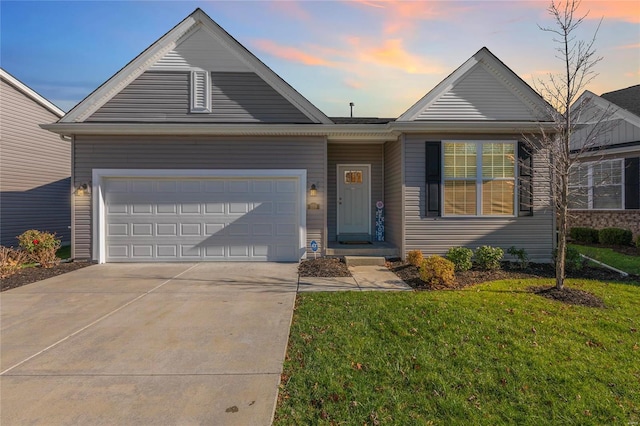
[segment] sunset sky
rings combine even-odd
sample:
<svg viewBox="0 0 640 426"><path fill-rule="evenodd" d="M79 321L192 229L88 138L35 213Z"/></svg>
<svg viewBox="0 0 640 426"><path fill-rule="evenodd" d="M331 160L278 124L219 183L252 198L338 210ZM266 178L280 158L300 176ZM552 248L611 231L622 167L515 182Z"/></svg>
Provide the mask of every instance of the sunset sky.
<svg viewBox="0 0 640 426"><path fill-rule="evenodd" d="M540 30L538 26L554 26L547 12L549 1L368 1L136 1L14 2L2 0L0 4L0 66L64 110L68 110L199 6L202 10L328 116L349 116L349 102L355 102L354 116L397 117L481 48L485 46L529 84L562 70L562 62L556 58L552 34ZM595 70L600 74L588 88L597 94L640 84L640 1L584 1L581 7L581 14L589 13L576 37L589 40L603 17L596 43L597 54L603 58Z"/></svg>

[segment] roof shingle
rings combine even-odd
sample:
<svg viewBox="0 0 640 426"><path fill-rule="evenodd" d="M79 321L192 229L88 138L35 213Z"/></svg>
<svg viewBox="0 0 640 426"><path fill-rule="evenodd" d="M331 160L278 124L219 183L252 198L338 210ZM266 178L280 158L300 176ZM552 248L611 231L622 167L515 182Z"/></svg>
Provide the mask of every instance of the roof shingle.
<svg viewBox="0 0 640 426"><path fill-rule="evenodd" d="M602 94L601 97L610 102L640 117L640 84L626 88Z"/></svg>

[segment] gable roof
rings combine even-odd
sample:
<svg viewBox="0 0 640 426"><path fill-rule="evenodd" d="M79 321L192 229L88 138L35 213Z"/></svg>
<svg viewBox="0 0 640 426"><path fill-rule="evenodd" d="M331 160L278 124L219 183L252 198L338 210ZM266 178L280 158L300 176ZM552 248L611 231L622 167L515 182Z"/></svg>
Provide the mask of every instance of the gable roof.
<svg viewBox="0 0 640 426"><path fill-rule="evenodd" d="M484 46L469 59L398 118L398 122L411 121L448 120L477 121L483 120L504 121L551 121L550 112L554 110L544 99Z"/></svg>
<svg viewBox="0 0 640 426"><path fill-rule="evenodd" d="M204 12L198 8L114 75L77 105L59 122L63 123L84 122L87 118L148 69L162 69L164 64L182 60L186 62L195 60L195 64L188 64L193 69L206 69L213 61L200 55L204 52L196 52L187 59L176 53L176 48L183 43L196 43L203 46L201 38L208 37L216 55L223 55L230 71L240 70L253 72L291 103L314 123L330 124L331 120L230 35Z"/></svg>
<svg viewBox="0 0 640 426"><path fill-rule="evenodd" d="M640 128L640 116L632 113L609 100L595 94L589 90L585 90L573 104L571 108L573 109L580 105L585 105L585 103L590 103L602 112L608 112L612 115L609 117L602 117L609 120L614 119L619 119L624 120L635 126ZM586 122L585 124L589 124L589 121L595 117L589 117L587 112Z"/></svg>
<svg viewBox="0 0 640 426"><path fill-rule="evenodd" d="M58 117L62 117L65 113L59 108L48 100L23 83L0 67L0 77L21 92L26 96L31 99L35 102L48 110L54 114Z"/></svg>
<svg viewBox="0 0 640 426"><path fill-rule="evenodd" d="M601 94L601 98L602 98L640 117L640 85L635 85L627 88Z"/></svg>

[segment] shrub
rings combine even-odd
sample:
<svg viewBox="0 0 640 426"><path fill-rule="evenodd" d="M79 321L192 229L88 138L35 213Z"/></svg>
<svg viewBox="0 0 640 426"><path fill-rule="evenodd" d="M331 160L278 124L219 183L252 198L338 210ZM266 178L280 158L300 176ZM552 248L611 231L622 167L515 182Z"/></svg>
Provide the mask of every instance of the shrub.
<svg viewBox="0 0 640 426"><path fill-rule="evenodd" d="M60 240L56 239L54 234L46 232L42 232L37 230L29 230L17 237L21 248L26 252L30 260L39 264L44 268L49 268L58 264L61 260L56 256L56 252L60 247Z"/></svg>
<svg viewBox="0 0 640 426"><path fill-rule="evenodd" d="M14 274L21 269L22 265L27 261L27 254L22 250L18 250L8 247L0 246L0 278L4 279Z"/></svg>
<svg viewBox="0 0 640 426"><path fill-rule="evenodd" d="M570 238L577 242L586 243L599 243L599 231L595 229L586 227L572 227L569 232Z"/></svg>
<svg viewBox="0 0 640 426"><path fill-rule="evenodd" d="M417 267L421 267L420 266L423 260L423 255L421 251L419 250L413 250L408 252L407 257L407 261L408 263Z"/></svg>
<svg viewBox="0 0 640 426"><path fill-rule="evenodd" d="M506 252L515 258L516 258L516 262L518 266L522 269L524 269L528 266L529 262L529 257L524 248L519 249L512 245Z"/></svg>
<svg viewBox="0 0 640 426"><path fill-rule="evenodd" d="M504 252L500 247L483 246L476 249L475 256L476 262L481 269L490 270L500 269L500 262L503 258Z"/></svg>
<svg viewBox="0 0 640 426"><path fill-rule="evenodd" d="M619 245L626 246L631 245L633 237L632 232L629 230L618 228L605 228L599 231L599 242L602 244Z"/></svg>
<svg viewBox="0 0 640 426"><path fill-rule="evenodd" d="M452 262L438 255L432 255L423 260L420 267L420 278L425 282L431 285L443 285L447 287L453 286L455 282L455 271L454 273L455 266Z"/></svg>
<svg viewBox="0 0 640 426"><path fill-rule="evenodd" d="M566 250L565 263L566 269L569 271L576 271L580 270L584 267L585 261L582 257L577 249L571 246L567 246ZM557 249L554 249L553 254L552 252L554 263L555 263L557 255Z"/></svg>
<svg viewBox="0 0 640 426"><path fill-rule="evenodd" d="M468 270L472 267L472 263L473 251L465 247L451 247L445 256L447 260L451 261L454 265L456 271L464 271Z"/></svg>
<svg viewBox="0 0 640 426"><path fill-rule="evenodd" d="M638 235L636 239L636 246L639 250L640 248L640 235Z"/></svg>

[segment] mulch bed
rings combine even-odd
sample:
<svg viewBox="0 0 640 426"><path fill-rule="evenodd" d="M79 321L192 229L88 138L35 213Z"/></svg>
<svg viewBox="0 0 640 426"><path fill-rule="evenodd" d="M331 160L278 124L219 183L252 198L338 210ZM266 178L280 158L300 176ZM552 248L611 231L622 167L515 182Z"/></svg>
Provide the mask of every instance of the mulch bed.
<svg viewBox="0 0 640 426"><path fill-rule="evenodd" d="M489 281L516 279L555 278L555 267L550 264L540 264L532 263L525 269L514 268L512 264L504 262L501 270L487 271L474 268L468 271L456 272L456 284L452 287L434 286L420 280L418 268L414 266L401 261L387 262L388 268L414 289L419 290L432 290L459 289ZM546 288L532 288L531 291L545 297L571 304L593 307L601 307L605 305L601 299L589 293L565 287L562 291L554 288ZM567 273L567 278L578 278L605 281L632 282L640 282L640 277L636 276L624 277L615 272L600 268L586 266L581 270Z"/></svg>
<svg viewBox="0 0 640 426"><path fill-rule="evenodd" d="M301 277L350 277L351 275L344 261L338 258L322 257L321 258L306 260L300 263L298 270Z"/></svg>
<svg viewBox="0 0 640 426"><path fill-rule="evenodd" d="M573 305L578 305L583 306L600 308L605 307L604 302L598 297L588 292L582 290L566 287L560 290L555 287L530 287L529 290L543 297Z"/></svg>
<svg viewBox="0 0 640 426"><path fill-rule="evenodd" d="M62 263L51 268L31 267L22 269L15 274L9 277L0 280L0 291L3 291L29 284L79 269L90 265L91 263L84 261L79 261L73 262Z"/></svg>

